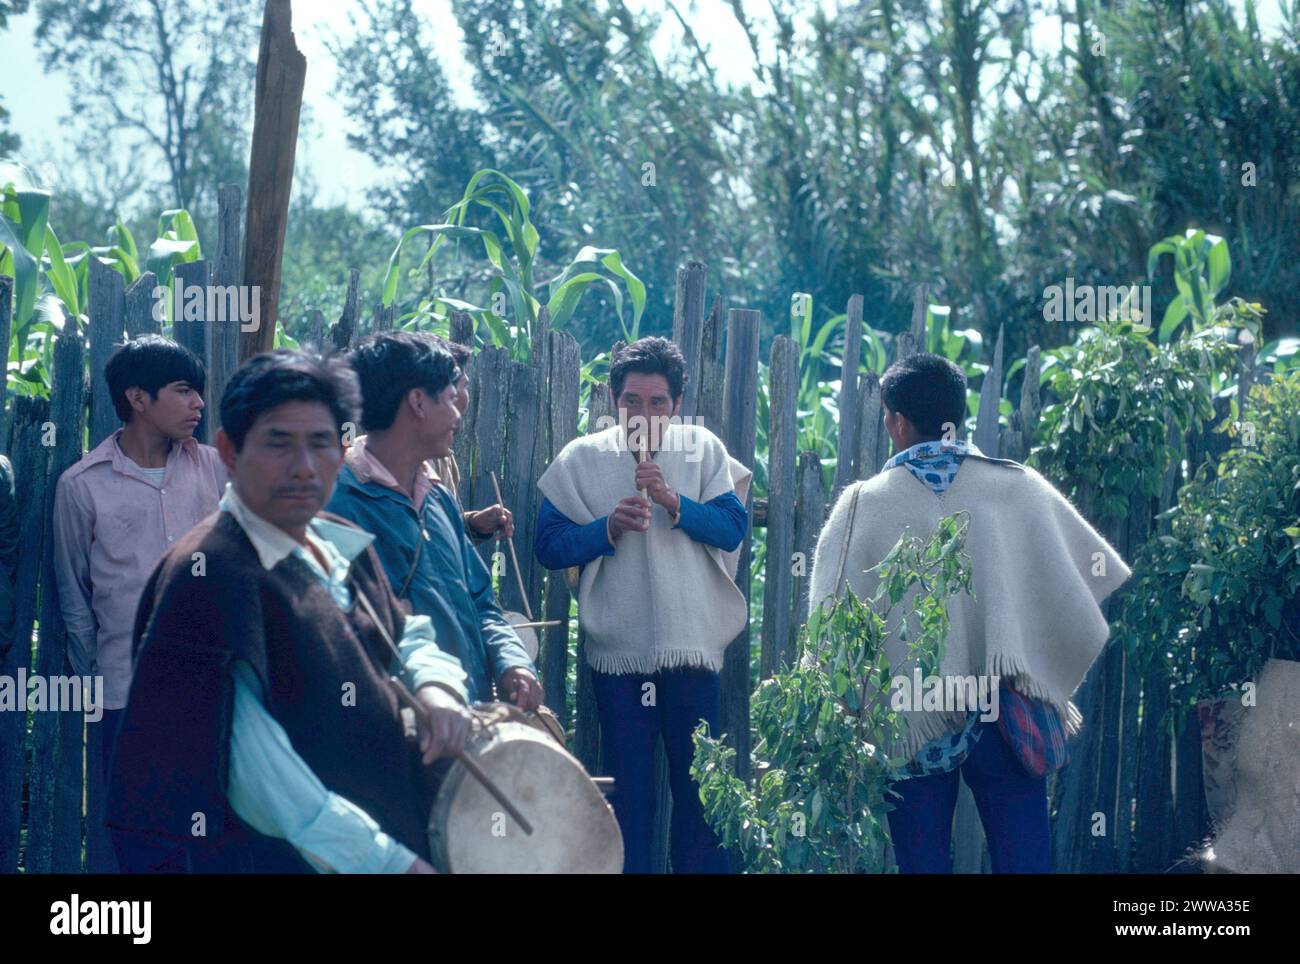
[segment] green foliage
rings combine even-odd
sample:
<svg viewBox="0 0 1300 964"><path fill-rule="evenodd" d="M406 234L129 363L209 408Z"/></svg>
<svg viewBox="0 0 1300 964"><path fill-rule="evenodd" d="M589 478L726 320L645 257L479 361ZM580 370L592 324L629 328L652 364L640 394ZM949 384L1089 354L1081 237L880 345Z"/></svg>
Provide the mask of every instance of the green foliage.
<svg viewBox="0 0 1300 964"><path fill-rule="evenodd" d="M107 244L94 247L83 241L61 243L49 221L51 193L35 186L26 168L15 162L0 163L0 186L4 199L0 220L0 272L15 279L12 335L7 350L6 382L9 390L22 395L48 395L51 388L50 374L54 340L71 319L77 331L84 328L88 303L89 258L97 258L121 274L128 285L140 276L138 249L131 231L118 219L107 231ZM173 266L202 258L196 228L188 211L179 209L164 211L158 222L158 238L149 249L148 269L157 273L160 285L171 288ZM173 299L166 298L166 312L170 321Z"/></svg>
<svg viewBox="0 0 1300 964"><path fill-rule="evenodd" d="M397 295L402 249L418 236L431 235L430 245L415 271L423 271L446 240L479 240L492 270L485 293L490 307L482 307L438 292L420 301L415 310L400 317L403 326L446 325L451 310L465 311L486 324L496 345L509 348L514 359L529 359L541 303L534 275L538 258L539 235L530 218L530 205L527 193L513 179L496 170L484 169L473 174L460 201L445 211L443 223L422 225L406 231L391 254L383 288L383 305L391 305ZM584 246L556 277L549 281L547 306L553 328L560 328L568 322L584 293L593 285L604 285L612 294L615 312L625 341L636 341L646 298L644 283L625 266L618 249ZM484 210L495 215L507 244L497 232L466 223L471 211ZM621 283L628 291L632 311L631 328L626 326Z"/></svg>
<svg viewBox="0 0 1300 964"><path fill-rule="evenodd" d="M352 210L346 204L321 205L309 184L305 189L297 190L291 206L284 247L279 315L296 336L305 339L311 330L313 312L320 311L326 320L337 319L345 302L350 268L360 269L359 287L362 315L378 303L386 268L384 257L393 244L393 234L372 222L371 216Z"/></svg>
<svg viewBox="0 0 1300 964"><path fill-rule="evenodd" d="M1191 319L1193 332L1213 324L1215 311L1215 298L1226 287L1231 271L1230 257L1226 240L1195 229L1188 229L1184 236L1170 236L1152 246L1148 256L1148 276L1154 279L1160 255L1168 253L1174 258L1174 280L1179 293L1167 307L1158 332L1159 342L1169 342L1185 320Z"/></svg>
<svg viewBox="0 0 1300 964"><path fill-rule="evenodd" d="M253 0L193 0L184 4L150 3L85 3L78 0L44 0L36 6L36 45L45 72L65 75L77 129L59 131L71 151L62 164L86 185L108 178L113 162L128 154L133 162L132 189L147 187L152 203L194 211L215 224L217 190L222 183L246 183L256 57L263 4Z"/></svg>
<svg viewBox="0 0 1300 964"><path fill-rule="evenodd" d="M1117 519L1127 514L1132 492L1151 497L1158 495L1168 466L1182 457L1182 438L1214 418L1214 398L1235 392L1235 347L1228 340L1233 336L1258 337L1263 309L1236 297L1218 306L1214 297L1227 286L1233 268L1225 241L1190 228L1183 236L1169 236L1149 248L1149 272L1153 274L1162 254L1172 255L1180 294L1165 315L1156 345L1144 334L1150 320L1140 318L1141 329L1117 318L1104 319L1098 327L1083 330L1076 344L1051 350L1042 375L1058 400L1044 408L1039 428L1041 443L1031 458L1072 498L1083 502L1096 519ZM1276 363L1286 349L1277 342L1269 347L1268 363ZM1189 335L1183 337L1183 323L1190 319Z"/></svg>
<svg viewBox="0 0 1300 964"><path fill-rule="evenodd" d="M1275 34L1262 33L1252 12L1229 0L1188 3L1077 3L1059 9L1012 0L820 5L774 0L757 13L741 2L722 5L755 76L739 84L717 68L724 52L690 29L701 21L690 9L602 0L454 0L472 86L481 106L460 106L433 41L440 28L411 0L368 0L340 57L357 146L401 172L383 201L391 219L435 219L447 190L483 166L514 173L532 194L542 247L569 252L594 241L635 253L655 320L670 312L675 270L685 257L709 262L711 286L783 328L792 290L813 296L812 338L854 292L864 294L871 326L890 333L907 328L915 283L930 282L936 300L953 306L952 330L978 328L990 340L1005 321L1008 358L1061 341L1063 332L1043 318L1040 292L1071 274L1080 284L1132 284L1145 276L1149 243L1173 225L1212 225L1233 248L1234 273L1219 299L1242 293L1271 307L1269 340L1287 333L1300 301L1300 221L1294 175L1300 155L1300 36L1287 9ZM615 338L613 320L579 318L584 350L604 348ZM1180 292L1171 273L1163 272L1154 297L1157 318Z"/></svg>
<svg viewBox="0 0 1300 964"><path fill-rule="evenodd" d="M13 325L20 329L30 322L40 288L40 261L45 249L50 200L50 193L37 187L25 168L15 162L6 162L0 169L0 188L3 192L3 206L0 218L0 246L4 247L0 259L0 272L15 279L13 298Z"/></svg>
<svg viewBox="0 0 1300 964"><path fill-rule="evenodd" d="M878 566L881 582L871 601L859 601L850 590L814 611L801 633L799 663L760 683L751 700L753 786L734 776L735 751L700 728L696 733L696 755L692 768L708 818L727 847L739 852L747 870L769 872L881 872L889 779L905 761L890 759L885 749L904 733L905 722L890 706L889 693L894 670L885 654L890 616L903 603L897 635L927 676L940 664L948 626L947 604L952 595L971 592L970 561L963 549L970 519L960 514L943 519L927 541L905 535ZM920 590L903 602L914 586Z"/></svg>
<svg viewBox="0 0 1300 964"><path fill-rule="evenodd" d="M1235 297L1221 305L1216 305L1216 298L1228 285L1232 270L1230 252L1225 239L1189 227L1183 236L1170 236L1151 246L1148 257L1148 275L1154 277L1161 254L1171 254L1174 262L1174 279L1178 292L1167 308L1158 331L1158 340L1163 344L1173 339L1187 321L1193 333L1218 326L1247 329L1253 338L1258 339L1264 312L1260 305Z"/></svg>
<svg viewBox="0 0 1300 964"><path fill-rule="evenodd" d="M1253 388L1244 419L1220 425L1236 442L1213 464L1204 462L1167 513L1169 532L1147 542L1139 552L1114 632L1144 668L1161 662L1167 666L1177 697L1174 708L1197 698L1215 696L1254 677L1268 657L1300 659L1300 416L1300 372L1291 371Z"/></svg>
<svg viewBox="0 0 1300 964"><path fill-rule="evenodd" d="M161 283L170 282L172 269L178 264L190 263L201 259L202 255L197 230L190 213L182 208L165 211L159 217L158 236L149 249L147 269L155 274ZM127 266L137 277L139 273L134 267L134 260ZM127 282L133 281L134 277L127 273ZM129 247L134 253L134 241Z"/></svg>
<svg viewBox="0 0 1300 964"><path fill-rule="evenodd" d="M1159 494L1167 466L1182 455L1182 436L1214 418L1211 378L1229 367L1235 350L1210 329L1168 345L1157 345L1126 321L1108 321L1083 333L1078 344L1055 350L1057 361L1047 381L1058 401L1044 407L1039 427L1040 444L1030 458L1072 501L1080 502L1094 519L1118 519L1127 514L1130 496L1137 492L1152 498ZM1171 441L1168 420L1179 430Z"/></svg>

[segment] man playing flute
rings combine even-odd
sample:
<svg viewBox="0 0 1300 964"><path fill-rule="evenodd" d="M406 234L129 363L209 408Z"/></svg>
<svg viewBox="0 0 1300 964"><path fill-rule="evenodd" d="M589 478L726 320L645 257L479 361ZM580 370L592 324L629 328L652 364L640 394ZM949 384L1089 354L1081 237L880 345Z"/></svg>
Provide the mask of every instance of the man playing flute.
<svg viewBox="0 0 1300 964"><path fill-rule="evenodd" d="M649 873L654 809L653 753L662 734L673 800L670 846L672 869L680 873L725 873L729 862L704 818L697 788L689 773L694 751L691 732L704 720L714 734L719 731L720 673L726 648L748 620L745 598L734 583L739 548L749 524L745 502L753 473L727 453L724 443L701 426L668 421L680 412L686 373L682 352L667 339L650 336L622 349L611 362L610 384L620 413L620 423L570 442L538 480L543 495L534 553L546 569L582 568L577 596L600 722L603 766L615 780L613 804L624 839L626 873Z"/></svg>

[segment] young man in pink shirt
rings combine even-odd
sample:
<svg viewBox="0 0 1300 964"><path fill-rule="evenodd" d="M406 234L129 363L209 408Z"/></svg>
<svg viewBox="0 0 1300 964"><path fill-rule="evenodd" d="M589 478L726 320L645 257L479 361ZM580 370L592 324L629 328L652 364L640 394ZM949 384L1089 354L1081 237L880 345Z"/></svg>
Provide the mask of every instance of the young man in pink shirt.
<svg viewBox="0 0 1300 964"><path fill-rule="evenodd" d="M147 335L121 346L106 363L104 374L117 415L125 424L65 471L57 482L54 513L55 567L61 607L68 635L70 663L80 676L103 676L103 739L105 775L131 683L131 641L137 606L145 583L165 551L204 518L216 512L228 475L214 448L193 438L204 404L205 372L201 360L183 346L157 335Z"/></svg>

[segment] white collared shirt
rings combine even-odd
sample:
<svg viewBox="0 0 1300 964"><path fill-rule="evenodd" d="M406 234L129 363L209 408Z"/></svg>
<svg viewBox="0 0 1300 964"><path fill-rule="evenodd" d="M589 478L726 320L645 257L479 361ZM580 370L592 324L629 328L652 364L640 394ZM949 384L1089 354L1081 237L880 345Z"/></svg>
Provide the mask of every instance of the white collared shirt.
<svg viewBox="0 0 1300 964"><path fill-rule="evenodd" d="M235 690L227 796L235 813L258 832L289 841L310 864L324 872L405 873L416 855L381 830L372 817L350 801L328 790L294 749L284 728L266 709L258 677L245 661L237 661L232 668ZM228 486L219 506L242 527L267 571L296 553L327 588L342 610L351 609L351 594L346 581L351 562L373 542L374 534L319 518L310 521L306 537L329 563L328 573L313 553L278 527L257 515L240 499L232 484ZM457 660L437 648L432 624L427 616L407 616L399 645L406 681L413 691L428 683L439 685L465 700L464 672Z"/></svg>

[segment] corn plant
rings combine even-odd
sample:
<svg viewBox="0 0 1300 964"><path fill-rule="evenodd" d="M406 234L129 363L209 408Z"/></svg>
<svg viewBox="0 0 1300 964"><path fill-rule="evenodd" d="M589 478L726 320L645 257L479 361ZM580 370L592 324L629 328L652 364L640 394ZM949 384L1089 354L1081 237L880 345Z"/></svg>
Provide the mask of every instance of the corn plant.
<svg viewBox="0 0 1300 964"><path fill-rule="evenodd" d="M1161 256L1168 253L1174 259L1174 280L1178 293L1165 310L1158 332L1158 341L1163 344L1170 341L1185 322L1190 322L1193 332L1214 324L1216 314L1215 297L1227 286L1231 271L1230 256L1226 240L1197 229L1188 229L1182 236L1174 235L1165 238L1151 247L1148 253L1148 276L1153 279Z"/></svg>
<svg viewBox="0 0 1300 964"><path fill-rule="evenodd" d="M429 236L429 246L415 270L423 271L446 242L475 241L481 243L492 272L486 293L486 307L438 291L420 300L413 309L397 318L402 327L431 327L445 331L451 310L463 311L486 324L494 345L509 348L514 359L524 361L531 357L532 338L542 303L537 279L539 235L531 220L528 194L513 179L498 171L484 168L472 176L460 201L448 208L441 223L416 226L405 232L391 254L383 288L383 304L390 307L396 299L401 273L401 257L406 246L418 237ZM624 341L636 341L646 300L645 284L625 265L618 249L584 246L554 279L544 282L551 327L564 327L591 285L604 285L611 294ZM470 223L471 213L494 215L501 233ZM623 287L631 304L631 325L627 325Z"/></svg>
<svg viewBox="0 0 1300 964"><path fill-rule="evenodd" d="M49 219L51 193L36 185L27 169L17 162L0 162L0 188L3 192L3 207L0 211L0 273L14 278L13 331L7 350L7 386L18 395L48 395L54 340L71 319L80 331L87 321L89 258L96 258L121 274L128 285L140 277L139 252L132 232L119 220L108 229L106 244L93 246L83 241L61 243ZM175 265L201 258L197 232L190 214L182 208L164 212L159 220L158 237L148 250L147 269L154 272L162 286L171 287ZM173 299L166 298L167 317L170 322Z"/></svg>

